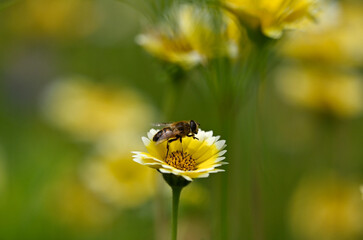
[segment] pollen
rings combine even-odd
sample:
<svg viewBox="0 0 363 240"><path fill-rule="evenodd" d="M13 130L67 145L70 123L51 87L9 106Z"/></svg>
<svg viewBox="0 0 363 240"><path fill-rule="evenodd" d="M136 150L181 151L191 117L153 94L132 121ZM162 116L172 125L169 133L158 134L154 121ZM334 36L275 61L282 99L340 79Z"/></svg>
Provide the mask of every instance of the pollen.
<svg viewBox="0 0 363 240"><path fill-rule="evenodd" d="M196 170L196 163L195 159L193 159L191 155L186 152L180 151L179 150L168 154L167 158L166 158L165 162L169 165L176 168L177 169L185 171L191 171Z"/></svg>

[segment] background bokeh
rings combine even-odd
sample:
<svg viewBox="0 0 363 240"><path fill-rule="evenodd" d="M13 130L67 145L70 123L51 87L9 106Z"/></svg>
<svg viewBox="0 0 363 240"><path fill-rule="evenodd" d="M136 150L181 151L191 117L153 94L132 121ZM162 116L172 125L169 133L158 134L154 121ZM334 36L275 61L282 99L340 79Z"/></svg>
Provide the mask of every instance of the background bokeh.
<svg viewBox="0 0 363 240"><path fill-rule="evenodd" d="M0 4L0 239L169 239L170 191L155 171L138 165L131 160L131 151L143 149L141 138L154 123L193 119L200 123L203 130L214 130L215 134L221 135L220 124L213 113L215 105L198 70L193 69L175 101L172 118L164 112L169 105L168 77L163 64L153 58L136 43L136 36L146 28L148 19L144 2L140 0L130 3L113 0L2 0ZM359 187L363 185L363 4L358 1L328 1L321 10L321 20L315 25L300 32L292 33L280 40L277 45L272 69L260 86L257 108L252 119L243 111L238 117L235 142L227 146L241 150L235 153L240 163L228 167L239 173L238 183L232 183L238 190L229 203L232 210L231 239L249 239L356 240L363 239L363 197ZM212 175L209 179L198 179L182 192L180 216L180 239L213 239L214 180Z"/></svg>

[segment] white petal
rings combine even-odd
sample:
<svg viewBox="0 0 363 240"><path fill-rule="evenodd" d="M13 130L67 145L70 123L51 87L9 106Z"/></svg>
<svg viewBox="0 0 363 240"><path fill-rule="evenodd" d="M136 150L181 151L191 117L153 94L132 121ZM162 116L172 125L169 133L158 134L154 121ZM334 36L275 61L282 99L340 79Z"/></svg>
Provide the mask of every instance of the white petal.
<svg viewBox="0 0 363 240"><path fill-rule="evenodd" d="M145 157L143 158L153 159L153 160L162 164L165 163L161 160L153 157L149 158L151 157Z"/></svg>
<svg viewBox="0 0 363 240"><path fill-rule="evenodd" d="M225 145L226 141L225 140L221 140L215 143L217 150L221 150L221 149L227 145Z"/></svg>
<svg viewBox="0 0 363 240"><path fill-rule="evenodd" d="M223 165L224 164L219 163L217 164L212 165L213 168L219 167Z"/></svg>
<svg viewBox="0 0 363 240"><path fill-rule="evenodd" d="M218 155L219 156L220 156L224 155L227 151L228 150L223 150L219 152Z"/></svg>
<svg viewBox="0 0 363 240"><path fill-rule="evenodd" d="M209 175L209 173L204 173L200 175L196 178L207 178Z"/></svg>
<svg viewBox="0 0 363 240"><path fill-rule="evenodd" d="M199 128L198 134L197 132L196 136L200 141L204 141L205 140L207 136L206 137L206 132L200 129Z"/></svg>
<svg viewBox="0 0 363 240"><path fill-rule="evenodd" d="M206 140L207 145L212 145L216 140L216 138L215 137L211 137L207 139Z"/></svg>
<svg viewBox="0 0 363 240"><path fill-rule="evenodd" d="M222 169L215 169L215 170L208 172L211 173L223 172L226 170Z"/></svg>
<svg viewBox="0 0 363 240"><path fill-rule="evenodd" d="M158 131L159 130L156 130L152 128L153 129L149 129L151 130L147 133L148 138L151 140L152 140L154 136Z"/></svg>
<svg viewBox="0 0 363 240"><path fill-rule="evenodd" d="M188 176L182 175L181 174L182 177L191 182L194 180Z"/></svg>
<svg viewBox="0 0 363 240"><path fill-rule="evenodd" d="M184 173L187 171L177 169L173 167L172 166L172 171L178 174L180 173Z"/></svg>
<svg viewBox="0 0 363 240"><path fill-rule="evenodd" d="M144 165L144 163L142 159L140 158L133 158L133 162L134 161L140 164Z"/></svg>
<svg viewBox="0 0 363 240"><path fill-rule="evenodd" d="M147 137L142 137L142 140L145 146L149 146L150 142L150 139L146 138Z"/></svg>
<svg viewBox="0 0 363 240"><path fill-rule="evenodd" d="M164 163L165 162L157 158L153 157L151 157L140 152L141 153L137 153L139 154L132 156L135 158L151 159L160 163Z"/></svg>
<svg viewBox="0 0 363 240"><path fill-rule="evenodd" d="M213 166L211 167L216 168L220 166L230 164L227 162L220 162L218 163L213 165Z"/></svg>
<svg viewBox="0 0 363 240"><path fill-rule="evenodd" d="M214 170L214 167L209 167L211 168L204 168L193 171L194 172L205 172Z"/></svg>
<svg viewBox="0 0 363 240"><path fill-rule="evenodd" d="M142 152L135 151L130 152L133 154L132 157L136 157L140 155L139 154Z"/></svg>
<svg viewBox="0 0 363 240"><path fill-rule="evenodd" d="M206 137L209 138L213 136L213 131L212 130L207 132L206 133Z"/></svg>
<svg viewBox="0 0 363 240"><path fill-rule="evenodd" d="M221 161L225 159L225 157L218 157L214 162L216 163Z"/></svg>
<svg viewBox="0 0 363 240"><path fill-rule="evenodd" d="M161 164L159 163L144 163L143 165L147 166L152 165L160 165L161 167Z"/></svg>
<svg viewBox="0 0 363 240"><path fill-rule="evenodd" d="M172 170L174 168L172 166L164 164L162 164L162 166L163 168Z"/></svg>
<svg viewBox="0 0 363 240"><path fill-rule="evenodd" d="M162 173L173 173L171 171L161 168L158 170Z"/></svg>

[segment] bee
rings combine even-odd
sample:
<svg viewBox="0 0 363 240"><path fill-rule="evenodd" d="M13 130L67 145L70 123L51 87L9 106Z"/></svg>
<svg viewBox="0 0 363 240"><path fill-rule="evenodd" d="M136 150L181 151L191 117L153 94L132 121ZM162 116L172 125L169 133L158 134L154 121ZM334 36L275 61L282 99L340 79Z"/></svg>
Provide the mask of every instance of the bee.
<svg viewBox="0 0 363 240"><path fill-rule="evenodd" d="M162 142L167 141L167 151L166 156L168 156L169 148L169 143L179 140L181 144L182 142L182 138L185 137L193 137L193 139L199 139L194 136L198 133L198 130L199 126L201 125L193 120L189 120L191 121L182 121L170 123L166 123L156 124L156 126L159 126L164 127L156 133L153 137L153 141L157 143L161 143Z"/></svg>

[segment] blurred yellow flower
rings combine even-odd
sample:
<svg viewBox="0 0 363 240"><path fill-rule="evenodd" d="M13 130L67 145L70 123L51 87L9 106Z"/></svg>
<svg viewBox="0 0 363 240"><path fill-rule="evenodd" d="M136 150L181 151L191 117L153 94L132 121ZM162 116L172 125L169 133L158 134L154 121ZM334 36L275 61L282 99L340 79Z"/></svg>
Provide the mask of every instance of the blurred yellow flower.
<svg viewBox="0 0 363 240"><path fill-rule="evenodd" d="M148 30L145 34L141 34L136 38L137 43L144 47L149 53L165 61L174 63L182 66L185 68L190 68L200 63L204 64L210 59L215 57L226 56L232 58L237 58L239 51L239 47L241 36L241 30L235 18L230 14L225 11L217 12L212 12L210 8L189 4L184 4L173 7L168 16L163 23L158 26ZM217 16L222 20L217 24Z"/></svg>
<svg viewBox="0 0 363 240"><path fill-rule="evenodd" d="M298 187L292 198L290 213L291 226L294 234L300 239L309 240L337 240L348 239L355 240L362 239L363 227L363 206L358 189L358 184L336 177L321 177L319 178L312 178L304 179Z"/></svg>
<svg viewBox="0 0 363 240"><path fill-rule="evenodd" d="M321 67L305 67L298 65L296 66L283 68L278 71L277 78L277 88L282 95L287 101L301 106L320 111L333 114L342 117L351 117L360 113L363 109L363 86L362 79L357 75L353 73L334 70Z"/></svg>
<svg viewBox="0 0 363 240"><path fill-rule="evenodd" d="M44 112L49 121L59 128L68 132L77 139L85 141L97 141L110 135L121 133L125 131L130 132L134 131L138 132L144 129L148 125L151 120L148 116L152 116L152 110L150 106L144 102L141 96L136 92L130 89L119 89L99 84L92 83L81 77L74 77L59 80L51 85L46 92L43 101L43 105Z"/></svg>
<svg viewBox="0 0 363 240"><path fill-rule="evenodd" d="M263 33L267 36L276 39L281 37L284 30L300 28L302 26L311 21L316 17L317 11L316 0L291 0L287 1L283 0L221 0L227 7L237 14L246 25L253 28L260 28Z"/></svg>
<svg viewBox="0 0 363 240"><path fill-rule="evenodd" d="M362 16L363 12L363 3L358 1L352 2L338 2L334 1L325 7L324 11L321 15L317 24L312 25L303 32L291 34L283 46L282 51L284 55L308 61L313 61L326 64L336 64L350 66L363 65L363 48L361 47L363 40L363 20Z"/></svg>
<svg viewBox="0 0 363 240"><path fill-rule="evenodd" d="M140 144L136 143L136 138L131 135L125 135L120 139L120 149L114 151L100 152L94 154L88 158L81 171L85 184L93 191L108 202L120 208L133 208L145 203L147 201L153 196L156 182L156 175L154 171L140 166L132 161L131 150Z"/></svg>
<svg viewBox="0 0 363 240"><path fill-rule="evenodd" d="M72 173L67 173L60 177L56 183L51 186L49 190L48 207L50 208L49 212L54 219L61 224L78 231L101 230L110 225L115 216L115 211L109 206L96 197L92 192L88 190L76 176Z"/></svg>
<svg viewBox="0 0 363 240"><path fill-rule="evenodd" d="M25 33L31 35L47 36L60 38L75 37L79 37L87 35L93 32L98 25L97 15L94 2L85 0L26 0L18 3L12 7L9 22L11 28L20 33Z"/></svg>
<svg viewBox="0 0 363 240"><path fill-rule="evenodd" d="M213 131L206 132L200 129L196 135L197 140L190 137L183 138L182 145L179 141L171 142L168 156L166 156L167 150L167 142L157 143L152 140L157 131L158 130L152 129L148 132L147 137L142 137L143 142L148 152L134 152L133 158L135 162L156 169L164 174L172 174L183 177L186 181L191 181L195 178L203 178L208 177L210 173L222 172L224 169L216 169L220 166L227 163L221 162L226 158L222 156L226 153L225 146L225 140L219 140L219 136L213 136Z"/></svg>

